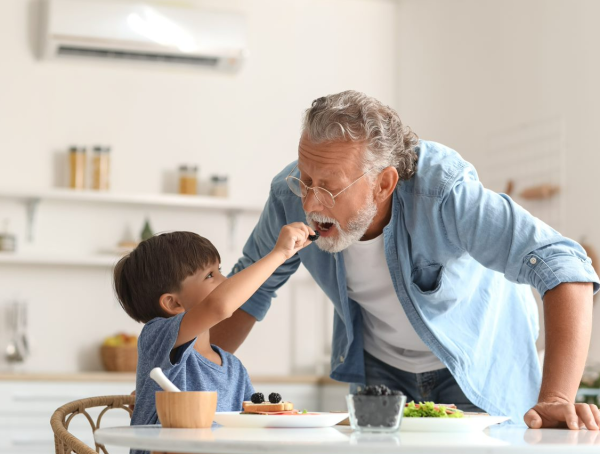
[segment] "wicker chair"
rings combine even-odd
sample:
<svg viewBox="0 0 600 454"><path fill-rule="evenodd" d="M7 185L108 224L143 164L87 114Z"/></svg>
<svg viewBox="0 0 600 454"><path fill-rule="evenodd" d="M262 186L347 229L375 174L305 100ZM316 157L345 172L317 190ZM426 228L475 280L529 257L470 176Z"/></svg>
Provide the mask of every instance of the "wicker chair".
<svg viewBox="0 0 600 454"><path fill-rule="evenodd" d="M95 444L95 450L75 437L68 431L69 425L74 416L81 414L85 416L90 424L92 432L100 428L101 420L104 415L108 410L115 409L122 409L128 412L130 417L132 413L131 407L135 402L135 396L125 395L117 395L113 396L105 396L88 398L74 401L60 407L53 414L50 421L55 437L55 444L56 454L69 454L73 452L77 454L96 454L100 452L108 454L107 450L103 445ZM93 407L106 407L99 413L96 423L86 410Z"/></svg>

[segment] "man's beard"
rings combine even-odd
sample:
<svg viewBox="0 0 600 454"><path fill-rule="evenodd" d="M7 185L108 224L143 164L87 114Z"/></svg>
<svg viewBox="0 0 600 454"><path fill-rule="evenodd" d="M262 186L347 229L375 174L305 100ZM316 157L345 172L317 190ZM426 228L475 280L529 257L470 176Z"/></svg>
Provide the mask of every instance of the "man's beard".
<svg viewBox="0 0 600 454"><path fill-rule="evenodd" d="M315 242L318 247L324 251L332 253L340 252L361 239L371 224L377 212L377 207L372 197L364 208L359 211L356 216L349 221L347 229L343 230L340 226L337 220L328 217L316 212L307 213L306 218L309 225L313 228L319 223L330 223L336 226L338 234L334 237L325 237L321 236Z"/></svg>

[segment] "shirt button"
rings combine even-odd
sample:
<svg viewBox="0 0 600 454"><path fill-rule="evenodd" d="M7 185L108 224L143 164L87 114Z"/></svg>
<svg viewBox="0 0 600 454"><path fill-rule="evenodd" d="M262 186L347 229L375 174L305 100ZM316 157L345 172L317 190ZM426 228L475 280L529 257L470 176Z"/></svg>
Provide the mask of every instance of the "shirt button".
<svg viewBox="0 0 600 454"><path fill-rule="evenodd" d="M531 263L529 264L535 265L537 263L537 259L534 257L532 257L529 262Z"/></svg>
<svg viewBox="0 0 600 454"><path fill-rule="evenodd" d="M342 354L339 358L340 363L343 363L344 361L344 357Z"/></svg>

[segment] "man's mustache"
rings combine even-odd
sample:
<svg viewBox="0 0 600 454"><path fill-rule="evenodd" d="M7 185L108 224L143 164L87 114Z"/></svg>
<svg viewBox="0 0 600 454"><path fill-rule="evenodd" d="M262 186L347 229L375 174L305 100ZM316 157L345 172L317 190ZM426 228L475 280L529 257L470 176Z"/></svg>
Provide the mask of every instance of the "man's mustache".
<svg viewBox="0 0 600 454"><path fill-rule="evenodd" d="M309 213L305 216L308 222L325 223L331 223L335 225L339 225L338 224L337 220L328 217L317 213Z"/></svg>

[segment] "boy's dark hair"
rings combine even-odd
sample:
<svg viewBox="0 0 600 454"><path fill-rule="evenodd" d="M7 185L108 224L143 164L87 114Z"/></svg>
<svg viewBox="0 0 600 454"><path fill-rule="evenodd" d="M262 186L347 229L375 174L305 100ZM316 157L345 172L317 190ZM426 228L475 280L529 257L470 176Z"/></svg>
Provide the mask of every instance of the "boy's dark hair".
<svg viewBox="0 0 600 454"><path fill-rule="evenodd" d="M194 233L181 231L156 235L140 243L132 252L120 259L114 269L114 286L119 302L127 314L136 321L146 323L156 317L168 317L159 304L159 297L165 293L176 292L180 290L182 281L194 274L200 269L215 263L220 263L220 256L217 250L210 241Z"/></svg>

